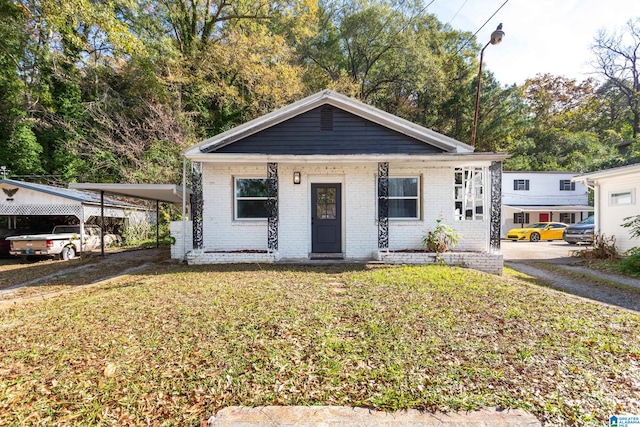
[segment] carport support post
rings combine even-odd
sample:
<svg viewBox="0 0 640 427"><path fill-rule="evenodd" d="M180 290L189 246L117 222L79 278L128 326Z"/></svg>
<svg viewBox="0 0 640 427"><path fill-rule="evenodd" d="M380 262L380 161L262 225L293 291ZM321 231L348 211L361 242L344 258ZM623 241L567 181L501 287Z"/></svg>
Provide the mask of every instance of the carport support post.
<svg viewBox="0 0 640 427"><path fill-rule="evenodd" d="M104 237L104 233L105 235L104 228L104 190L100 191L101 213L101 256L105 256Z"/></svg>
<svg viewBox="0 0 640 427"><path fill-rule="evenodd" d="M159 200L156 200L156 248L160 247L159 246Z"/></svg>

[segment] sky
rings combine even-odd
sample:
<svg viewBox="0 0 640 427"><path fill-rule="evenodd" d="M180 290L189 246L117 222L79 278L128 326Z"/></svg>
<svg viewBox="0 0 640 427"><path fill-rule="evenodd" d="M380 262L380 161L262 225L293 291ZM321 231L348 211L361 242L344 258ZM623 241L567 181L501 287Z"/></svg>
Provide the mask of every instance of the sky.
<svg viewBox="0 0 640 427"><path fill-rule="evenodd" d="M521 84L527 79L546 73L571 78L580 81L595 76L593 66L589 64L594 60L590 47L599 30L603 29L609 32L622 30L630 19L640 17L640 0L509 0L502 8L476 35L478 42L483 45L490 40L491 34L501 22L505 35L501 44L488 46L484 53L484 69L492 72L502 85ZM427 9L428 13L435 14L442 23L449 23L455 29L475 33L506 0L435 0Z"/></svg>

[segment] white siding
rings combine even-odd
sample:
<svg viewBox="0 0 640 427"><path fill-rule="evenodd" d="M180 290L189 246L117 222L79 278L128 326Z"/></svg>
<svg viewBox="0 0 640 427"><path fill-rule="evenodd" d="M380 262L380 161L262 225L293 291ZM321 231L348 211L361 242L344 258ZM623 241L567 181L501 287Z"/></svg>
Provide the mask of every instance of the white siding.
<svg viewBox="0 0 640 427"><path fill-rule="evenodd" d="M600 232L608 236L615 236L618 249L623 252L640 245L640 240L631 238L630 234L630 230L621 226L626 217L640 215L640 202L637 197L640 197L640 171L636 171L623 176L618 176L598 179L599 188L597 188L596 232ZM610 205L610 194L629 190L636 193L632 204L620 205Z"/></svg>
<svg viewBox="0 0 640 427"><path fill-rule="evenodd" d="M346 258L357 259L373 259L378 250L378 226L376 220L376 185L377 163L328 166L280 164L278 168L279 186L279 205L278 254L280 259L307 258L311 250L311 212L310 189L312 183L342 183L342 250ZM489 245L489 176L485 174L485 199L486 219L481 221L453 221L454 167L430 168L404 168L391 163L389 177L421 175L422 195L420 220L389 221L390 250L422 249L421 240L426 230L435 227L437 218L442 217L444 222L463 235L455 250L486 252ZM267 246L267 221L234 221L233 176L266 178L266 166L216 166L205 163L203 169L203 238L205 251L238 250L265 250ZM293 171L301 172L301 184L293 185Z"/></svg>
<svg viewBox="0 0 640 427"><path fill-rule="evenodd" d="M588 201L588 190L585 184L576 182L574 191L560 191L559 180L569 180L577 175L569 172L503 172L502 183L502 197L503 204L512 205L586 205ZM529 180L529 190L514 190L514 180L519 179Z"/></svg>

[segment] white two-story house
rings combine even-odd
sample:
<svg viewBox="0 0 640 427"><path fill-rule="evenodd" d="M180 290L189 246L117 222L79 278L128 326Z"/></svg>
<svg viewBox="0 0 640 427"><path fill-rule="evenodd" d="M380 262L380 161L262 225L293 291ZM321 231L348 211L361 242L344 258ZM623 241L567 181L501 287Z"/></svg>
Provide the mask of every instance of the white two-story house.
<svg viewBox="0 0 640 427"><path fill-rule="evenodd" d="M568 224L572 224L587 218L594 208L588 205L588 187L580 182L571 182L577 174L572 172L560 171L527 172L521 171L504 171L502 182L502 219L501 236L504 238L508 230L513 228L524 227L537 222L558 221Z"/></svg>

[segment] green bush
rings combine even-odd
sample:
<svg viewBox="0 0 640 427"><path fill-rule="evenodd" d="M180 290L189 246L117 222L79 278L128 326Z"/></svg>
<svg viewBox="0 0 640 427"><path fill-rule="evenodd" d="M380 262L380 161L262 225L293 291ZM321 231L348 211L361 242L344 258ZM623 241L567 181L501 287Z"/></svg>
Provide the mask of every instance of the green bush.
<svg viewBox="0 0 640 427"><path fill-rule="evenodd" d="M640 251L633 254L620 260L618 264L618 270L623 273L636 275L640 275Z"/></svg>

